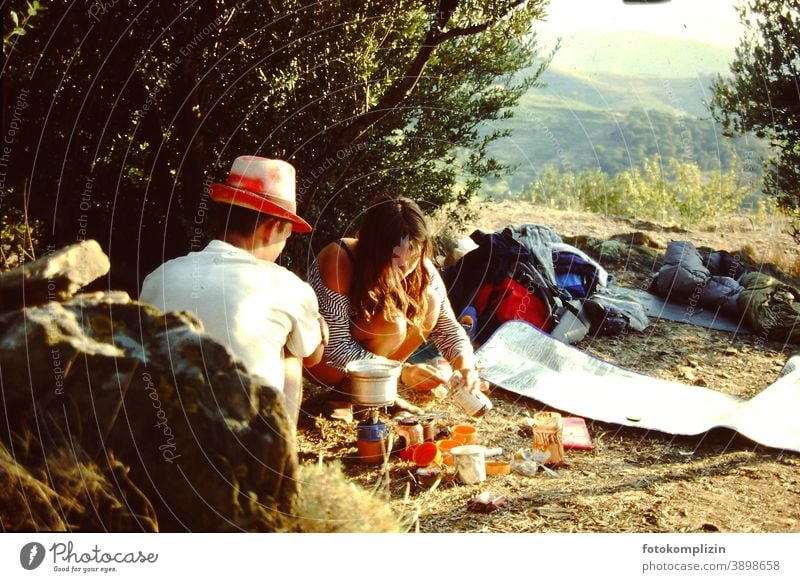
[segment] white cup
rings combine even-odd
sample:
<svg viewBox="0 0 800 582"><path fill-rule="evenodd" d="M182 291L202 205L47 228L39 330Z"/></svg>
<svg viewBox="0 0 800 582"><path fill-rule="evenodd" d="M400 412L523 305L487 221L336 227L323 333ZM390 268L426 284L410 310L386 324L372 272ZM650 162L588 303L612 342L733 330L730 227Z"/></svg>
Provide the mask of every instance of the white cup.
<svg viewBox="0 0 800 582"><path fill-rule="evenodd" d="M454 458L457 473L461 481L466 484L472 484L481 482L486 480L485 459L485 450L483 446L475 445L463 445L454 448L450 451Z"/></svg>

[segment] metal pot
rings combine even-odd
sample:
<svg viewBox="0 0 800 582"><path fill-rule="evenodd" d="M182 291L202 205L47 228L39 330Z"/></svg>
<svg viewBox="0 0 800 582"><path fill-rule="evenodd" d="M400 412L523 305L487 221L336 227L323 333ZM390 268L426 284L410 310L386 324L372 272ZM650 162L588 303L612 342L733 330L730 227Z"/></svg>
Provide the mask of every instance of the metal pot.
<svg viewBox="0 0 800 582"><path fill-rule="evenodd" d="M397 397L397 386L402 366L401 362L385 359L365 359L351 362L344 367L348 374L353 403L360 405L371 407L391 406Z"/></svg>

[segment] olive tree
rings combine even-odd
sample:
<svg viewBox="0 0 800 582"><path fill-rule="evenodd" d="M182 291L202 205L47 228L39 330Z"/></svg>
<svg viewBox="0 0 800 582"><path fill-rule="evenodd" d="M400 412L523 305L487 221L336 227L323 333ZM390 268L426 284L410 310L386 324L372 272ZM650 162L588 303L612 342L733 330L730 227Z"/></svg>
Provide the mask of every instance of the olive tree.
<svg viewBox="0 0 800 582"><path fill-rule="evenodd" d="M775 197L779 207L786 211L794 220L794 236L800 242L800 118L800 87L798 80L800 61L800 0L773 2L766 0L749 0L737 7L746 30L736 50L736 57L731 66L731 76L718 78L713 88L712 112L728 131L739 133L754 132L758 137L767 138L773 154L766 163L764 181L765 191Z"/></svg>
<svg viewBox="0 0 800 582"><path fill-rule="evenodd" d="M372 196L382 189L411 196L429 207L469 200L484 177L499 174L505 168L487 154L486 145L501 134L491 122L507 115L521 94L536 81L545 61L534 67L537 50L531 24L543 15L545 0L372 0L280 1L183 0L171 3L138 0L53 3L43 1L34 26L9 46L4 64L4 103L17 129L9 151L5 187L15 195L4 197L3 207L21 207L45 225L43 244L61 245L88 237L98 239L112 260L112 285L135 291L144 275L158 263L202 245L217 218L207 196L209 183L223 178L235 156L247 153L286 159L297 167L300 212L317 227L313 237L300 237L287 254L299 271L312 251L349 228ZM22 99L25 108L13 108Z"/></svg>

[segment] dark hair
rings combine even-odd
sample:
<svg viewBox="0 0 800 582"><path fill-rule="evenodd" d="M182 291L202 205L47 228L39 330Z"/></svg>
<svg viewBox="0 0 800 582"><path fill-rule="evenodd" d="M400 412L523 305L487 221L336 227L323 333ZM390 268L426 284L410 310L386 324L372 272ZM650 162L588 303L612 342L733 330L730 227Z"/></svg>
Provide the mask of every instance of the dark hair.
<svg viewBox="0 0 800 582"><path fill-rule="evenodd" d="M423 212L415 202L407 198L395 198L384 195L375 200L366 211L359 231L355 270L350 291L350 298L357 315L369 321L373 315L382 314L389 321L402 314L415 325L420 325L427 307L426 291L431 279L426 263L430 246L430 230ZM392 266L393 250L400 240L408 236L420 251L418 266L404 279Z"/></svg>
<svg viewBox="0 0 800 582"><path fill-rule="evenodd" d="M245 236L249 236L264 222L271 219L275 220L279 220L277 217L255 211L248 208L230 204L221 203L216 204L217 222L218 226L217 231L218 238L224 239L227 234L234 233Z"/></svg>

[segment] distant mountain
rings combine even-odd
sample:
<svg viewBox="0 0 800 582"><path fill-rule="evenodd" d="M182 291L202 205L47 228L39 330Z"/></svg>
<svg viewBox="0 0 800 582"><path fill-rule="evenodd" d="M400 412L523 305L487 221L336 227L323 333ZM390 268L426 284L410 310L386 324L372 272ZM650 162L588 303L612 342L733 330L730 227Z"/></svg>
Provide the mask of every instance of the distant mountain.
<svg viewBox="0 0 800 582"><path fill-rule="evenodd" d="M512 136L494 142L490 150L499 160L518 166L513 175L498 183L487 183L487 191L499 195L513 195L526 187L547 165L574 172L597 167L612 176L622 170L640 166L644 158L659 152L664 160L673 157L695 162L704 170L727 169L733 153L757 166L766 149L763 143L753 138L726 139L705 105L711 98L710 87L717 73L726 71L731 52L712 45L635 33L585 34L569 38L541 79L543 87L532 89L522 97L511 119L496 123L496 127L512 130Z"/></svg>
<svg viewBox="0 0 800 582"><path fill-rule="evenodd" d="M543 88L533 89L523 97L520 108L551 106L584 109L588 107L600 111L612 111L623 112L633 108L653 109L677 115L688 115L702 117L711 117L705 104L710 97L709 88L714 78L706 74L683 78L613 73L589 72L565 69L559 66L549 68L542 76Z"/></svg>

